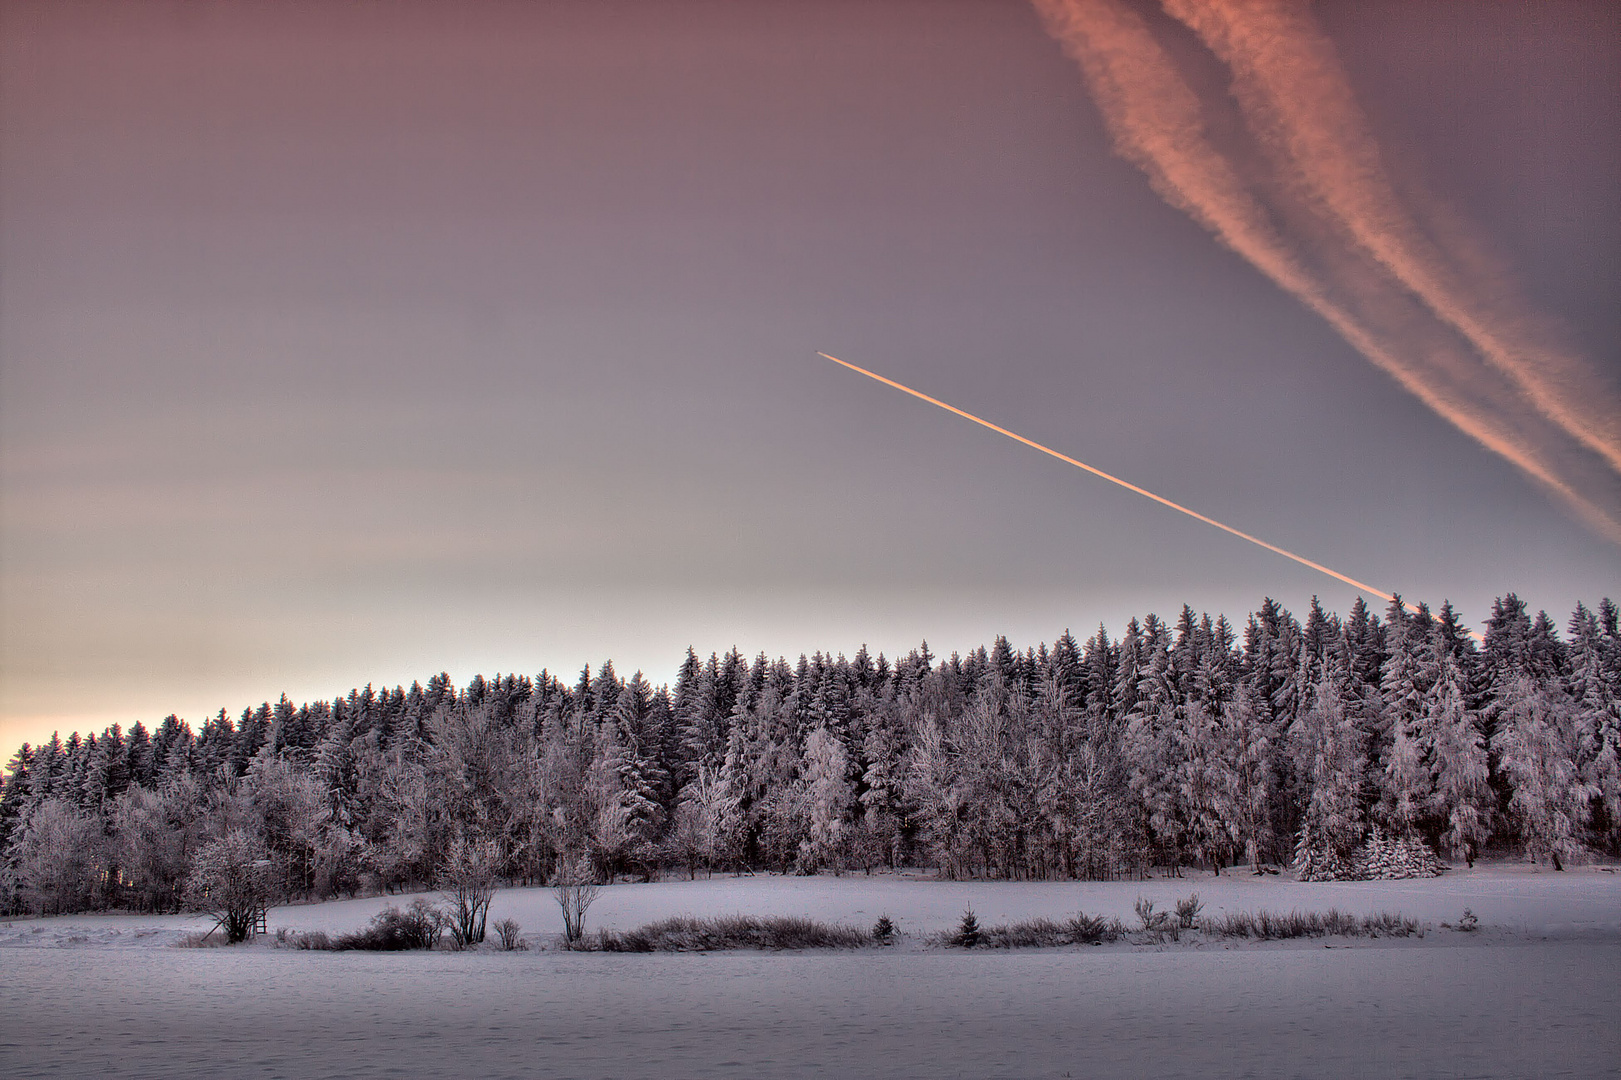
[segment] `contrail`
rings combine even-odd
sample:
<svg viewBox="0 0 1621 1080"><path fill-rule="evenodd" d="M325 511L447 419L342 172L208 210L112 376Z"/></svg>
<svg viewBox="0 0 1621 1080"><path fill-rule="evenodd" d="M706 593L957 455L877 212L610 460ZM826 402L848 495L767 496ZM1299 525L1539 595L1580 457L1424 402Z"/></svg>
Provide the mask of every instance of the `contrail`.
<svg viewBox="0 0 1621 1080"><path fill-rule="evenodd" d="M1161 0L1165 10L1193 30L1234 73L1233 89L1250 129L1345 228L1349 235L1441 318L1469 340L1487 362L1512 379L1535 409L1621 470L1621 407L1580 359L1535 339L1519 318L1504 317L1504 301L1517 310L1506 282L1488 280L1466 284L1455 261L1423 232L1413 210L1397 195L1382 165L1380 153L1332 47L1304 6L1269 0Z"/></svg>
<svg viewBox="0 0 1621 1080"><path fill-rule="evenodd" d="M1097 468L893 380L818 350L819 355L851 370L957 415L1193 518L1364 591L1388 601L1395 601L1393 595L1216 520Z"/></svg>
<svg viewBox="0 0 1621 1080"><path fill-rule="evenodd" d="M1233 92L1266 166L1259 176L1219 149L1204 123L1206 105L1142 17L1120 0L1032 0L1049 31L1081 66L1118 153L1145 172L1154 189L1331 325L1348 343L1444 419L1551 490L1601 534L1621 544L1621 487L1617 487L1614 398L1581 362L1546 344L1529 319L1502 318L1512 308L1505 276L1486 267L1441 213L1432 212L1426 228L1435 241L1447 236L1454 266L1416 225L1384 176L1374 144L1326 41L1312 28L1309 14L1264 1L1161 0L1168 12L1188 24L1235 73ZM1305 98L1323 102L1322 116L1299 108Z"/></svg>

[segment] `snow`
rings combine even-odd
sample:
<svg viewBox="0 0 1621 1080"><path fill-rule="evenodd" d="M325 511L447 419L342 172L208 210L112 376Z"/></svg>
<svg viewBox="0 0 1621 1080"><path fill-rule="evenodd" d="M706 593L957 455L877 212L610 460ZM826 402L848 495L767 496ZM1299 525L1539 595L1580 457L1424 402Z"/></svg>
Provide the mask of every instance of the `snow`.
<svg viewBox="0 0 1621 1080"><path fill-rule="evenodd" d="M281 1076L920 1076L1621 1076L1621 1030L1613 1021L1621 983L1621 876L1586 867L1560 875L1494 865L1430 880L1319 884L1235 874L1123 883L950 883L900 877L734 878L605 887L586 925L628 928L673 913L801 914L864 926L886 912L911 936L902 949L820 953L570 954L549 949L515 953L332 954L254 947L194 950L165 947L203 923L185 917L81 916L0 923L0 1071L9 1077L100 1075L124 1077ZM1138 894L1166 904L1197 889L1210 913L1241 909L1399 911L1432 924L1423 940L1303 941L1229 947L1130 946L974 953L921 947L920 935L950 927L971 904L983 924L1083 910L1131 917ZM272 928L353 930L394 897L280 908L271 913ZM560 931L557 907L546 889L498 892L490 919L515 917L534 940ZM1471 935L1440 929L1471 907L1486 929Z"/></svg>

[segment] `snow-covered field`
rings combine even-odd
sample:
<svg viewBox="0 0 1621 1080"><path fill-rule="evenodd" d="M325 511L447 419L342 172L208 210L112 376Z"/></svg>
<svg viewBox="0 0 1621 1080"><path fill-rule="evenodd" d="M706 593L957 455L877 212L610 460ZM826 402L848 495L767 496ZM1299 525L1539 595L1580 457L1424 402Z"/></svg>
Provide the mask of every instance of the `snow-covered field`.
<svg viewBox="0 0 1621 1080"><path fill-rule="evenodd" d="M193 950L168 947L205 923L183 917L84 916L0 922L0 1072L9 1077L52 1076L571 1076L1415 1076L1621 1076L1621 875L1586 867L1559 875L1497 865L1426 881L1314 884L1236 874L1134 883L946 883L900 877L734 878L605 887L587 926L630 928L669 914L796 914L865 926L886 912L911 936L900 949L826 953L574 954L545 949L517 953L333 954L250 947ZM951 927L969 905L984 925L1041 915L1116 913L1130 923L1137 895L1167 904L1197 889L1210 913L1258 908L1402 912L1432 925L1422 940L1310 940L1259 945L1131 946L971 953L922 947L921 935ZM271 912L272 928L354 930L394 897L281 908ZM538 946L562 929L548 890L503 890L490 919L516 918ZM1483 923L1475 935L1439 929L1469 907Z"/></svg>

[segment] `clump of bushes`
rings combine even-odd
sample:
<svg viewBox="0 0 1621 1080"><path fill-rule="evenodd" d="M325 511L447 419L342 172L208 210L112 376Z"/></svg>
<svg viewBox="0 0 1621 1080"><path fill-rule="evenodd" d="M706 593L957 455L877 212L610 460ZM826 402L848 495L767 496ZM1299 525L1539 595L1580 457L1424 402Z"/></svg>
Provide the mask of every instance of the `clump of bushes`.
<svg viewBox="0 0 1621 1080"><path fill-rule="evenodd" d="M496 923L494 927L500 947L504 951L514 951L527 950L529 944L520 936L521 928L515 919L507 918Z"/></svg>
<svg viewBox="0 0 1621 1080"><path fill-rule="evenodd" d="M857 928L824 924L802 917L732 915L714 918L676 916L627 931L603 930L584 935L571 947L587 951L626 952L685 951L712 951L737 949L790 950L863 947L874 943L873 934Z"/></svg>
<svg viewBox="0 0 1621 1080"><path fill-rule="evenodd" d="M1123 924L1117 917L1089 916L1083 913L1077 913L1067 921L1066 927L1074 943L1094 945L1114 941L1125 935L1126 930Z"/></svg>
<svg viewBox="0 0 1621 1080"><path fill-rule="evenodd" d="M989 928L980 927L971 910L966 912L957 930L934 937L934 944L967 948L1049 948L1073 945L1093 945L1127 939L1141 943L1180 941L1182 932L1193 931L1210 937L1270 940L1331 936L1378 938L1423 936L1419 921L1397 914L1383 913L1358 916L1331 909L1326 912L1238 912L1211 919L1201 917L1203 906L1196 893L1174 904L1174 912L1158 910L1156 903L1140 896L1134 905L1139 927L1132 931L1117 917L1078 913L1061 922L1043 917Z"/></svg>
<svg viewBox="0 0 1621 1080"><path fill-rule="evenodd" d="M335 950L398 951L434 948L439 942L446 926L446 917L438 908L419 898L403 910L390 905L373 917L369 926L361 930L341 935L330 946Z"/></svg>
<svg viewBox="0 0 1621 1080"><path fill-rule="evenodd" d="M420 897L403 910L391 905L376 914L365 928L333 937L320 930L292 933L286 928L277 929L275 937L276 947L303 950L336 951L392 951L431 950L439 947L447 931L454 929L451 919L444 911ZM525 950L530 946L521 938L521 927L514 919L504 919L493 926L501 948L507 951Z"/></svg>

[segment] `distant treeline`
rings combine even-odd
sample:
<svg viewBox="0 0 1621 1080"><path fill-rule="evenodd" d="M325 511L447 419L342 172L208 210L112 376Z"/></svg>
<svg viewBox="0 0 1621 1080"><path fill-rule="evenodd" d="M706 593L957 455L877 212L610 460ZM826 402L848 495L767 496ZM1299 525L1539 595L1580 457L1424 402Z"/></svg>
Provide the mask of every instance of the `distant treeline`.
<svg viewBox="0 0 1621 1080"><path fill-rule="evenodd" d="M925 645L898 659L815 655L797 662L688 653L673 687L618 676L609 662L567 684L552 675L477 677L458 690L443 673L422 684L295 706L287 699L207 720L197 732L177 718L23 748L11 759L0 799L0 906L48 911L107 906L174 908L197 849L235 829L258 837L287 895L318 897L432 885L455 839L495 843L506 880L539 883L586 858L601 880L675 869L855 870L907 865L936 867L946 877L1111 879L1163 867L1349 863L1376 826L1388 840L1469 860L1489 844L1556 865L1621 846L1621 648L1616 605L1578 606L1563 635L1512 594L1495 602L1479 647L1452 612L1392 603L1381 620L1359 600L1344 620L1313 603L1303 622L1267 599L1241 630L1184 608L1174 626L1150 614L1114 641L1103 631L1020 652L1002 638L967 655L936 659Z"/></svg>

